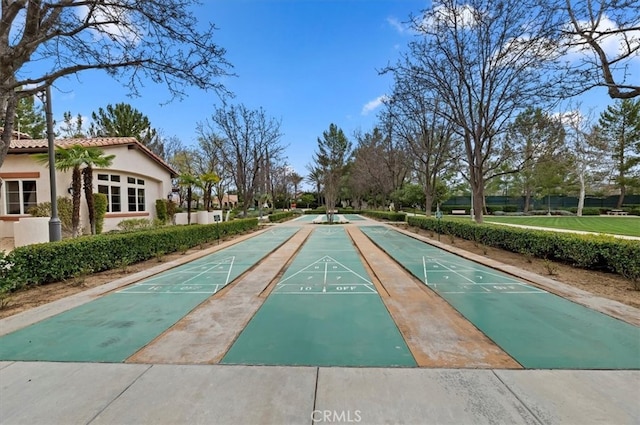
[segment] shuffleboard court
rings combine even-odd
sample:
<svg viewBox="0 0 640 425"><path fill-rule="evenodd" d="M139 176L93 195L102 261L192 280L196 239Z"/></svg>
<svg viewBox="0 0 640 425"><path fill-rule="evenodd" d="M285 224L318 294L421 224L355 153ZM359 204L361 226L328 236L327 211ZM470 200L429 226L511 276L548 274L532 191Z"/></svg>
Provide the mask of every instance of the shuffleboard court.
<svg viewBox="0 0 640 425"><path fill-rule="evenodd" d="M177 267L101 298L4 336L0 338L0 360L73 361L84 362L122 362L175 323L199 304L231 282L292 236L298 229L290 227L279 227L187 264Z"/></svg>
<svg viewBox="0 0 640 425"><path fill-rule="evenodd" d="M500 272L454 255L384 226L370 226L360 228L369 238L414 275L439 294L472 323L526 368L562 369L640 369L640 328L554 295Z"/></svg>
<svg viewBox="0 0 640 425"><path fill-rule="evenodd" d="M377 366L381 367L416 366L415 361L393 320L386 309L375 287L368 276L354 246L342 227L332 226L322 226L314 231L265 302L245 328L223 359L222 364L341 366Z"/></svg>
<svg viewBox="0 0 640 425"><path fill-rule="evenodd" d="M315 214L304 214L299 217L292 220L292 222L303 223L310 223L318 216Z"/></svg>

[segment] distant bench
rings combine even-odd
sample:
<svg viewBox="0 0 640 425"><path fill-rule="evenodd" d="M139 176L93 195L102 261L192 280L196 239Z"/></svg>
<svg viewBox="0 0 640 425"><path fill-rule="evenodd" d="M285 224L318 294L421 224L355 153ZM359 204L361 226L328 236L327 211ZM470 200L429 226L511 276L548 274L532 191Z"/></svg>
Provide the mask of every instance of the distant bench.
<svg viewBox="0 0 640 425"><path fill-rule="evenodd" d="M460 215L464 215L466 214L466 210L462 209L460 210L453 210L452 209L451 214L455 215L456 214Z"/></svg>
<svg viewBox="0 0 640 425"><path fill-rule="evenodd" d="M607 214L610 215L624 215L622 216L628 215L628 212L623 210L615 209L613 210L607 211Z"/></svg>

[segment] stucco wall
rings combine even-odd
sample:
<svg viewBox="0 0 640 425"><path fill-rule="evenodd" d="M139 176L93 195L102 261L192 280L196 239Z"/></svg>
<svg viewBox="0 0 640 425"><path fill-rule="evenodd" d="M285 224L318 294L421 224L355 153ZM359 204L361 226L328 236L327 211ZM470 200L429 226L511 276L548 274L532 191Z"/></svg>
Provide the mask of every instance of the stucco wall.
<svg viewBox="0 0 640 425"><path fill-rule="evenodd" d="M130 149L126 145L102 147L105 155L115 155L112 165L107 169L94 168L93 191L97 193L100 182L97 178L98 174L116 174L121 176L120 186L121 192L122 211L118 213L108 213L105 219L104 232L115 229L120 221L132 218L145 218L152 219L156 218L155 205L156 199L166 199L172 187L170 174L167 170L138 149ZM29 172L34 173L40 173L38 178L24 178L37 181L37 203L48 202L50 198L49 170L46 166L39 163L30 155L24 154L18 155L10 153L5 160L0 170L0 175ZM127 177L131 177L144 180L145 200L145 210L141 212L129 212L127 201ZM0 237L13 237L13 221L3 221L1 217L6 216L5 186L0 191ZM71 197L67 190L71 185L72 175L71 171L64 172L56 171L56 185L58 196ZM88 233L88 210L83 192L81 207L81 228Z"/></svg>

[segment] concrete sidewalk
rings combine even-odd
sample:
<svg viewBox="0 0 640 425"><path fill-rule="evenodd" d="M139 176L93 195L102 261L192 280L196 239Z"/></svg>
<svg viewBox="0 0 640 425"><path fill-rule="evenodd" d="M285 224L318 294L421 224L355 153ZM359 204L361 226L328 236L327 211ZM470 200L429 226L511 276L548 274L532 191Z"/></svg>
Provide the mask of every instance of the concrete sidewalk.
<svg viewBox="0 0 640 425"><path fill-rule="evenodd" d="M290 367L206 365L166 365L0 362L0 423L5 424L303 424L324 423L404 424L637 424L640 419L638 394L640 371L596 371L405 369Z"/></svg>
<svg viewBox="0 0 640 425"><path fill-rule="evenodd" d="M304 424L336 423L391 424L640 424L640 371L574 370L535 370L444 368L369 368L159 364L150 359L146 364L96 363L0 362L0 424L54 425L59 424ZM19 328L96 298L107 290L81 295L56 305L24 313L15 319L0 321L0 333L6 333L8 327ZM638 317L638 310L630 308L619 312L622 317ZM108 290L132 283L128 280L110 284ZM538 284L551 284L543 279ZM575 297L588 295L571 293ZM528 275L529 280L540 278Z"/></svg>

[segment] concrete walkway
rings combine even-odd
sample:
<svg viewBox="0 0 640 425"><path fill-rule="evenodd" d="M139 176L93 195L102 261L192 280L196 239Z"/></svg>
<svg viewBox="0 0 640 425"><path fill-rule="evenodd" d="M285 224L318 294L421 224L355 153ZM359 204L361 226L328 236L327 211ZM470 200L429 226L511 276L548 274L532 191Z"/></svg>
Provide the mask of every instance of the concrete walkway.
<svg viewBox="0 0 640 425"><path fill-rule="evenodd" d="M84 363L17 363L0 363L0 423L5 424L300 424L327 423L406 424L637 424L640 417L638 402L639 372L615 371L587 371L428 369L325 368L307 367L199 365L94 364Z"/></svg>
<svg viewBox="0 0 640 425"><path fill-rule="evenodd" d="M133 361L141 363L94 363L0 362L0 424L297 424L332 423L397 424L640 424L640 371L572 370L523 370L503 368L476 369L477 365L436 368L370 368L247 366L212 364L170 364L171 346L152 344ZM0 321L0 335L94 299L101 294L94 290L91 294L83 294ZM601 311L609 309L631 323L640 316L638 310L557 286L556 292L564 291ZM384 264L385 260L362 243L361 251L382 283L391 279ZM264 282L284 264L274 258L241 279ZM408 332L423 339L439 339L434 344L443 344L433 323L425 324L426 334L416 321ZM306 236L304 232L281 248L281 255L289 256ZM526 279L542 286L554 284L543 277L527 274ZM202 317L180 328L187 332L193 325L206 331L202 324L208 317ZM403 291L402 282L394 282L386 287L393 295ZM238 300L245 296L238 285L227 292ZM129 277L124 281L108 284L109 291L136 280ZM392 314L405 314L403 305L396 305ZM211 352L208 361L216 361L221 354ZM439 317L434 309L425 319ZM245 314L238 320L245 323L249 316ZM219 337L229 340L233 333ZM183 337L192 337L189 331Z"/></svg>

